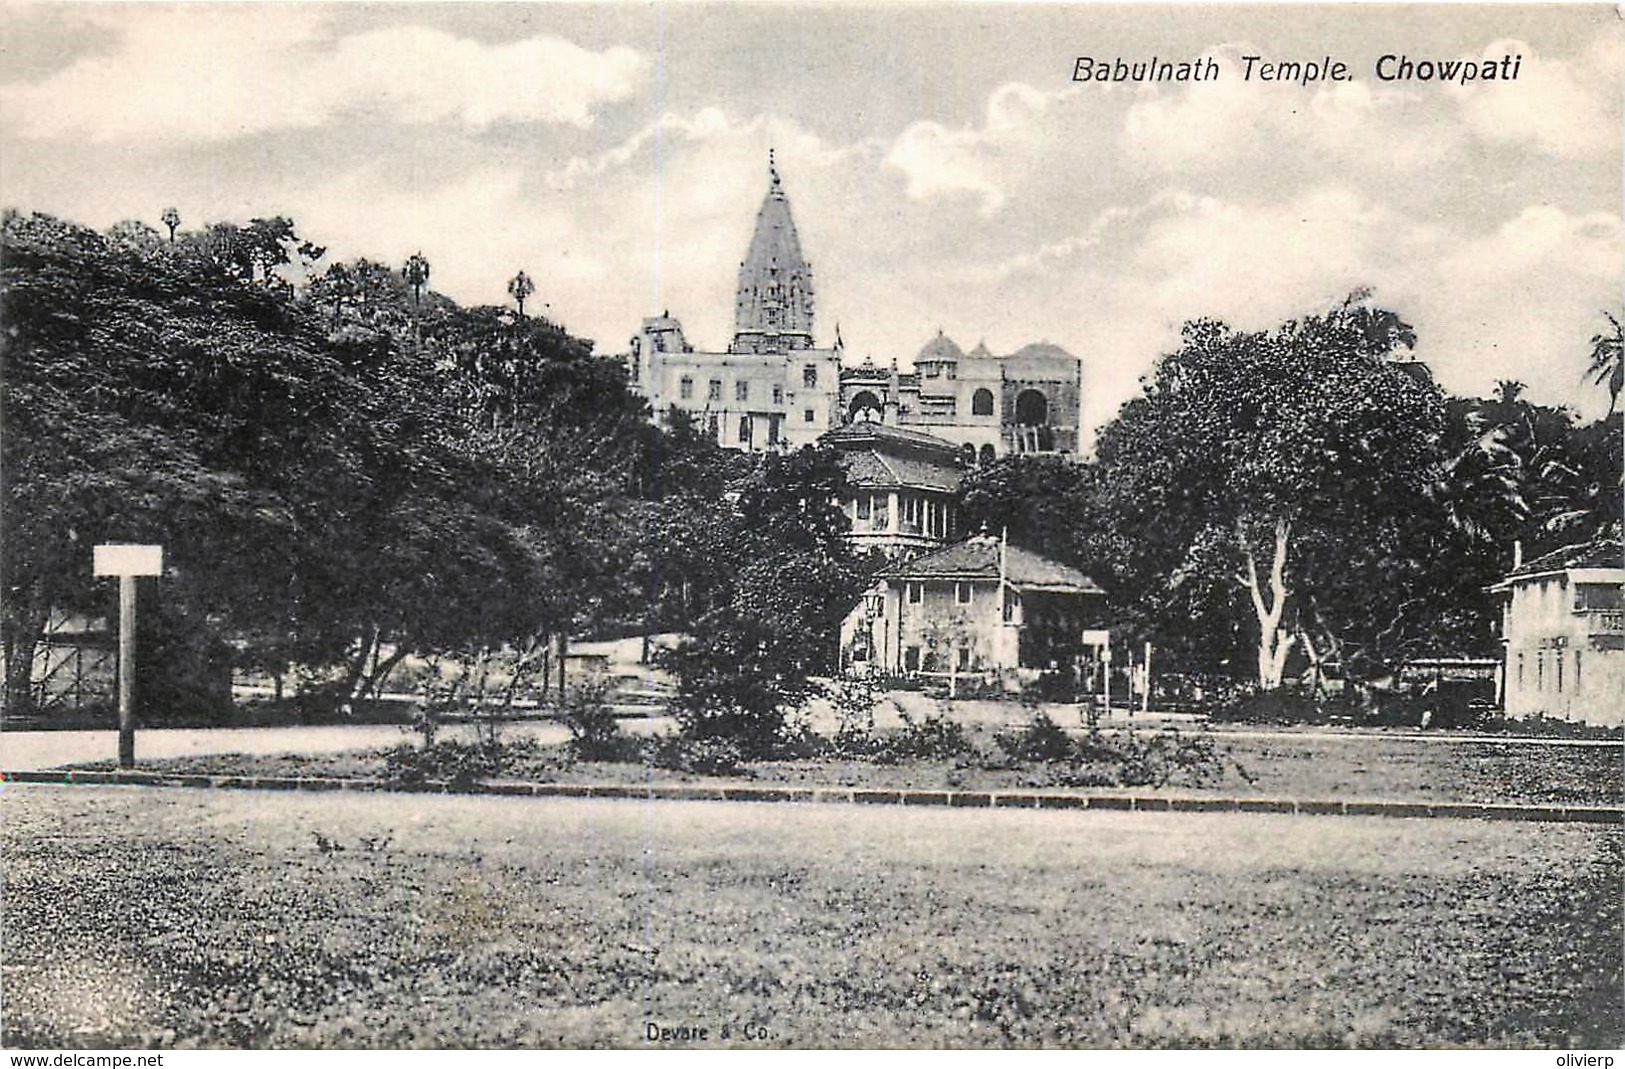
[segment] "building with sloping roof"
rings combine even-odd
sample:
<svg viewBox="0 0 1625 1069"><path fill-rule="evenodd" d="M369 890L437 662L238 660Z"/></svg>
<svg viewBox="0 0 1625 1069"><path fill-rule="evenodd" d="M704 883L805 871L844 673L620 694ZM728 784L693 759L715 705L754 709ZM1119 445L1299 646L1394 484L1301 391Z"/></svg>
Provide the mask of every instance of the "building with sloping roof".
<svg viewBox="0 0 1625 1069"><path fill-rule="evenodd" d="M972 674L1010 679L1031 678L1045 672L1080 673L1090 651L1084 644L1085 631L1104 626L1105 593L1087 574L984 533L887 566L842 624L842 669L859 674L902 675L917 673Z"/></svg>
<svg viewBox="0 0 1625 1069"><path fill-rule="evenodd" d="M1596 725L1618 726L1625 722L1625 553L1617 536L1571 546L1516 565L1491 591L1502 595L1503 699L1504 714L1512 718L1544 717Z"/></svg>
<svg viewBox="0 0 1625 1069"><path fill-rule="evenodd" d="M819 441L838 450L847 479L847 490L841 503L851 521L850 540L857 550L878 550L893 558L936 548L958 536L957 494L966 463L955 444L928 434L863 420L826 433Z"/></svg>

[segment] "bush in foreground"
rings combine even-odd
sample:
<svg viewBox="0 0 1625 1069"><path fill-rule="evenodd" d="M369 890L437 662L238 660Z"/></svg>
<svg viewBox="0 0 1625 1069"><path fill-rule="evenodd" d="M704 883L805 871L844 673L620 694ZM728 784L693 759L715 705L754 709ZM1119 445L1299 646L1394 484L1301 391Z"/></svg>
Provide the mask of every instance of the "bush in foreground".
<svg viewBox="0 0 1625 1069"><path fill-rule="evenodd" d="M1109 736L1092 727L1085 737L1075 738L1041 711L1023 729L997 734L996 745L1015 761L1045 765L1054 784L1075 787L1110 786L1178 786L1201 787L1221 780L1229 767L1250 783L1254 778L1240 765L1223 754L1210 734L1186 735L1174 729L1144 737L1131 730Z"/></svg>
<svg viewBox="0 0 1625 1069"><path fill-rule="evenodd" d="M569 752L574 760L606 762L639 761L643 759L643 743L625 734L621 729L613 709L606 700L608 687L600 682L579 687L567 693L560 708L560 718L570 733Z"/></svg>
<svg viewBox="0 0 1625 1069"><path fill-rule="evenodd" d="M509 741L483 738L470 742L442 739L424 747L402 742L385 754L386 776L395 785L411 788L420 788L429 784L443 784L451 790L465 791L484 781L501 776L515 769L520 763L535 758L538 748L532 739L522 739Z"/></svg>

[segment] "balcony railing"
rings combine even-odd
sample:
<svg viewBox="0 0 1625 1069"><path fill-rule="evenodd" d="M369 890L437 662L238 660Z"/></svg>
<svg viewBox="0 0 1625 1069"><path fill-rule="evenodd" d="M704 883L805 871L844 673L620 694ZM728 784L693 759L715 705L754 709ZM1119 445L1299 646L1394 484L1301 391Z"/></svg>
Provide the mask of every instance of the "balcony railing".
<svg viewBox="0 0 1625 1069"><path fill-rule="evenodd" d="M1594 635L1601 634L1617 635L1625 633L1625 609L1592 609L1588 610L1577 610L1576 614L1587 618L1587 632Z"/></svg>

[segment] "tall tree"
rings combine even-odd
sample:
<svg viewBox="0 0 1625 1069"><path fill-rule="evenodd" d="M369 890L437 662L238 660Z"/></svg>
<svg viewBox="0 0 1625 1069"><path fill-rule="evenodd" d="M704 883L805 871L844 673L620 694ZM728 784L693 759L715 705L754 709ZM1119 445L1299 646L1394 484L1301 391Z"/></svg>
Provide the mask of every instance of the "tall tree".
<svg viewBox="0 0 1625 1069"><path fill-rule="evenodd" d="M961 485L959 507L961 527L968 533L983 528L996 535L1006 531L1012 540L1025 546L1042 547L1046 555L1082 566L1095 561L1102 530L1096 508L1098 472L1092 465L1074 462L1071 458L1040 454L1018 454L1004 457L966 473Z"/></svg>
<svg viewBox="0 0 1625 1069"><path fill-rule="evenodd" d="M357 391L301 317L275 293L243 279L236 264L217 260L209 247L112 240L49 217L7 216L0 293L8 329L0 343L4 378L5 625L9 703L26 702L24 682L41 623L51 609L95 609L99 595L88 574L89 544L106 540L163 541L173 565L165 597L190 601L227 625L251 629L288 616L287 588L266 580L277 572L264 566L299 551L297 502L308 488L299 475L317 469L335 473L315 485L342 484L352 451L343 421L357 405Z"/></svg>
<svg viewBox="0 0 1625 1069"><path fill-rule="evenodd" d="M833 668L840 621L856 599L873 565L854 556L846 537L848 519L838 503L845 475L834 450L806 447L791 455L762 455L752 472L733 486L734 503L726 517L718 517L719 549L728 554L727 597L699 619L694 636L667 659L680 681L673 707L686 732L699 737L727 737L753 752L769 752L779 739L787 712L818 690L813 678Z"/></svg>
<svg viewBox="0 0 1625 1069"><path fill-rule="evenodd" d="M347 697L374 687L394 656L507 638L525 591L546 590L547 562L587 552L562 545L553 516L582 513L561 504L599 501L598 487L560 490L565 480L593 470L591 415L633 405L615 367L549 324L533 328L565 356L529 370L497 350L514 339L478 313L451 323L434 359L400 340L395 317L366 330L333 332L328 309L266 282L279 253L245 252L259 232L290 257L312 251L285 220L262 228L208 227L204 239L174 244L101 235L51 218L11 216L5 219L1 297L8 331L0 340L4 390L5 639L10 703L25 701L33 646L50 609L96 609L98 593L88 574L89 544L105 540L159 541L166 545L165 599L237 642L245 655L266 664L340 665ZM524 429L556 429L556 464L537 474L524 467L543 434L527 442L511 420L499 459L491 441L471 433L493 425L469 400L497 397L532 413ZM379 272L362 270L356 290L367 295ZM611 419L600 439L625 429Z"/></svg>
<svg viewBox="0 0 1625 1069"><path fill-rule="evenodd" d="M1123 593L1140 605L1151 629L1187 649L1224 657L1242 631L1250 632L1254 680L1264 690L1280 685L1294 650L1310 654L1315 630L1342 638L1372 638L1402 600L1380 573L1393 565L1405 519L1431 471L1443 422L1442 397L1423 371L1395 359L1411 347L1415 336L1401 318L1356 294L1332 310L1263 332L1241 333L1213 320L1186 324L1181 348L1162 359L1143 390L1102 433L1098 451L1107 503L1130 550ZM1234 592L1242 595L1245 617L1235 616ZM1386 606L1372 604L1372 586Z"/></svg>

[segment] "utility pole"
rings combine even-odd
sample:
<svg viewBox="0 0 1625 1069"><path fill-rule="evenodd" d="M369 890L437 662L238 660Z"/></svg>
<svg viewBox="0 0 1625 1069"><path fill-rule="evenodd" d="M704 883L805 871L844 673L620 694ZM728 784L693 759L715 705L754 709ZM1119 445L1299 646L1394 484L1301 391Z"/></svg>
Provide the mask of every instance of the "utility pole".
<svg viewBox="0 0 1625 1069"><path fill-rule="evenodd" d="M1109 643L1103 646L1102 660L1104 668L1103 675L1103 695L1104 715L1109 719L1111 715L1111 679L1112 657L1111 648Z"/></svg>

